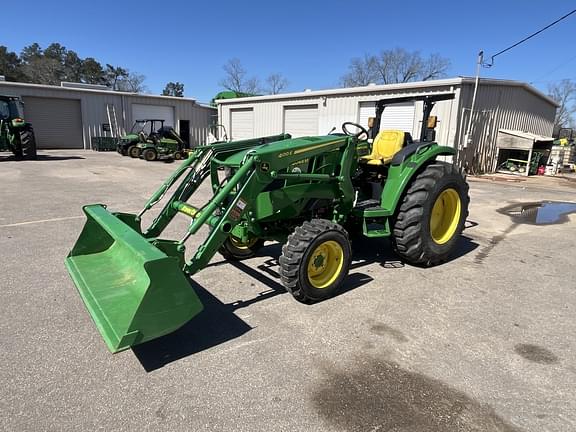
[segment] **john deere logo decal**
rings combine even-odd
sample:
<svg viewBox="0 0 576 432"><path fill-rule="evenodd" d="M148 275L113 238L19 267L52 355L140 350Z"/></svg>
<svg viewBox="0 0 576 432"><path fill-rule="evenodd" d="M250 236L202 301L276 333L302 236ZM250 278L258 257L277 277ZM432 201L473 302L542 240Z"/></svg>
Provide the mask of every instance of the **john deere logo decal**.
<svg viewBox="0 0 576 432"><path fill-rule="evenodd" d="M269 163L265 162L263 162L260 166L262 172L268 172L270 167L269 168Z"/></svg>

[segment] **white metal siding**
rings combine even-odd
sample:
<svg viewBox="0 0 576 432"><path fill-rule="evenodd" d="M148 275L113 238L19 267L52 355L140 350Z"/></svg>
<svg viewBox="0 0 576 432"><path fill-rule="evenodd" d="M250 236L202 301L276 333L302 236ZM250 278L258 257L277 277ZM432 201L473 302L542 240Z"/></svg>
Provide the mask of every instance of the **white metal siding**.
<svg viewBox="0 0 576 432"><path fill-rule="evenodd" d="M370 91L360 94L347 94L346 89L342 89L342 94L332 95L324 97L320 96L305 96L290 98L283 98L276 100L248 101L243 102L241 98L236 100L229 100L224 103L220 104L220 115L219 122L227 126L231 124L231 111L242 108L254 109L254 136L261 136L282 133L284 129L284 108L290 106L318 105L318 135L327 134L333 127L340 131L343 122L358 122L358 103L373 101L385 98L420 95L428 95L454 93L456 90L451 86L438 86L433 88L418 89L419 91L410 90L396 91ZM452 101L443 101L436 104L433 113L440 110L444 122L439 127L440 135L448 137L447 131L451 123L451 116L456 114L451 109ZM422 104L415 104L414 126L413 135L417 134L419 125L418 121L422 116ZM455 132L450 134L451 141L448 145L452 145Z"/></svg>
<svg viewBox="0 0 576 432"><path fill-rule="evenodd" d="M248 109L241 108L243 109L235 109L231 110L230 125L230 133L231 139L237 140L240 139L245 139L254 137L254 112L252 108L246 108Z"/></svg>
<svg viewBox="0 0 576 432"><path fill-rule="evenodd" d="M294 137L311 136L318 135L318 105L307 105L305 106L292 106L284 107L284 133L290 134Z"/></svg>
<svg viewBox="0 0 576 432"><path fill-rule="evenodd" d="M472 136L472 144L466 148L462 148L459 153L459 159L461 163L468 166L469 170L475 173L490 172L496 168L497 158L497 150L496 143L499 129L505 129L520 130L544 136L551 136L553 131L553 121L555 113L555 107L548 103L543 103L541 98L523 88L515 87L486 85L479 86L473 121ZM473 90L473 85L465 85L462 90L463 94L459 110L460 124L458 137L459 143L464 143L464 136L469 119L471 101Z"/></svg>
<svg viewBox="0 0 576 432"><path fill-rule="evenodd" d="M404 103L386 106L383 113L380 125L380 130L387 130L392 129L401 130L413 134L414 124L415 107L414 103ZM368 127L368 117L375 117L376 111L375 102L361 102L359 106L359 122L363 127Z"/></svg>
<svg viewBox="0 0 576 432"><path fill-rule="evenodd" d="M284 110L286 106L318 105L318 134L326 134L334 127L339 131L344 121L360 121L359 103L376 101L383 98L445 94L453 93L456 97L452 100L440 101L435 104L431 114L438 117L439 122L436 131L436 140L439 144L457 147L463 142L463 135L468 119L473 87L472 83L457 83L435 85L431 82L430 87L405 88L401 89L396 88L372 90L368 86L365 92L347 93L347 89L341 89L341 92L323 95L305 94L289 95L260 100L229 100L219 105L220 123L229 125L231 110L242 108L254 109L254 135L258 136L281 133L284 128ZM478 126L473 135L475 147L459 151L458 162L463 166L478 166L485 170L495 159L495 138L499 128L525 130L541 135L551 135L555 110L555 106L548 100L524 87L516 85L480 85L478 94L475 120ZM420 100L414 104L412 136L418 140L421 124L423 104ZM474 153L476 148L479 155Z"/></svg>
<svg viewBox="0 0 576 432"><path fill-rule="evenodd" d="M25 106L25 117L27 121L31 122L34 129L38 148L83 148L82 125L82 120L80 100L70 99L47 98L26 96L23 99Z"/></svg>
<svg viewBox="0 0 576 432"><path fill-rule="evenodd" d="M110 105L115 107L120 135L124 133L131 128L133 122L132 113L132 104L151 105L166 107L172 107L174 123L177 127L179 120L190 120L191 146L206 144L209 125L217 122L217 110L211 107L200 105L189 99L146 95L139 95L116 92L65 88L54 86L44 86L0 81L0 94L28 97L38 97L55 99L80 101L82 124L82 136L80 140L84 147L90 149L92 137L112 136L111 132L104 131L103 124L109 123L105 106Z"/></svg>
<svg viewBox="0 0 576 432"><path fill-rule="evenodd" d="M132 116L133 120L150 119L157 119L164 120L164 125L175 127L174 114L174 108L170 106L155 105L145 104L132 104Z"/></svg>

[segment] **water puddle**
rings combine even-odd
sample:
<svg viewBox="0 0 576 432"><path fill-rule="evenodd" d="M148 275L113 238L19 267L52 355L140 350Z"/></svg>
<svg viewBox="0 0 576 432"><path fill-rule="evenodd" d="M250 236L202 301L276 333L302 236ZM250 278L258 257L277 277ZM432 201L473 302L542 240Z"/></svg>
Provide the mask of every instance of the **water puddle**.
<svg viewBox="0 0 576 432"><path fill-rule="evenodd" d="M502 213L509 215L515 223L519 223L539 225L549 225L567 222L569 214L576 213L576 203L568 202L540 201L542 202L522 203L514 204L499 210Z"/></svg>

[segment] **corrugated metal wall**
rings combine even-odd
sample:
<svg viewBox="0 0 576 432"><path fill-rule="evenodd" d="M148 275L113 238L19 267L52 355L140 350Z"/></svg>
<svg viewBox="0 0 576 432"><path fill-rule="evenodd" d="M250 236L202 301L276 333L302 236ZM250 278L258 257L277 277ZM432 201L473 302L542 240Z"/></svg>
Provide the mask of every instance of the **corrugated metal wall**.
<svg viewBox="0 0 576 432"><path fill-rule="evenodd" d="M412 95L426 95L442 93L459 93L453 86L437 86L429 88L403 91L384 91L337 95L301 97L290 99L269 100L246 102L236 101L220 105L220 123L230 130L230 109L253 107L254 111L254 136L262 136L283 133L283 114L285 106L310 105L318 105L318 135L326 134L335 127L340 132L342 123L348 121L357 122L359 117L360 102L375 101L388 97L396 97ZM452 146L456 135L456 112L457 100L438 102L434 109L433 114L438 116L440 121L437 131L437 140ZM422 115L423 103L418 101L415 107L413 136L418 137Z"/></svg>
<svg viewBox="0 0 576 432"><path fill-rule="evenodd" d="M190 99L165 98L157 96L136 95L107 92L90 91L66 88L15 84L8 82L0 82L0 93L15 96L32 96L50 98L59 98L80 100L83 131L84 148L89 149L92 137L99 136L111 136L111 132L102 131L102 123L108 123L107 105L114 106L116 111L118 125L121 135L131 128L133 122L131 104L135 103L142 104L169 106L174 107L175 114L176 128L179 120L190 120L190 145L197 145L204 144L208 135L209 126L216 121L217 112L215 108L199 105Z"/></svg>
<svg viewBox="0 0 576 432"><path fill-rule="evenodd" d="M437 102L431 114L438 116L439 124L436 130L436 141L443 145L451 146L457 149L464 143L464 135L469 116L473 90L473 84L465 82L458 85L436 86L398 91L384 91L318 96L314 94L287 99L278 99L254 101L228 101L219 107L220 122L229 128L230 124L229 112L231 108L253 107L254 111L254 132L256 136L274 134L283 132L283 107L292 105L319 104L319 117L318 134L326 134L335 126L339 132L342 123L346 121L356 122L359 117L360 102L377 100L388 97L445 93L454 92L455 100ZM480 173L489 172L495 168L496 160L496 137L499 129L517 129L551 137L555 111L555 107L551 102L520 85L504 85L479 85L472 138L474 145L459 150L458 163L470 171ZM422 116L423 102L416 102L412 135L419 138Z"/></svg>
<svg viewBox="0 0 576 432"><path fill-rule="evenodd" d="M525 131L545 136L552 136L553 126L556 108L550 103L525 88L516 86L486 85L480 84L478 91L473 121L472 142L467 148L461 148L458 157L460 164L473 173L482 173L491 172L495 169L497 152L496 141L499 128ZM462 88L462 93L458 116L459 116L458 142L463 144L470 113L473 93L473 85L465 84Z"/></svg>

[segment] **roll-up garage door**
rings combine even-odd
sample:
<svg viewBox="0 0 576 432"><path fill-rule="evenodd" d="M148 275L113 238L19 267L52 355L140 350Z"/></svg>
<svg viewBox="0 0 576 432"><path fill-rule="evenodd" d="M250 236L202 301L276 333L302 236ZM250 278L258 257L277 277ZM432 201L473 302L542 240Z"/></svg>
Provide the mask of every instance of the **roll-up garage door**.
<svg viewBox="0 0 576 432"><path fill-rule="evenodd" d="M240 109L230 109L230 121L231 119L230 131L231 139L235 140L253 138L254 136L254 114L252 108L244 108Z"/></svg>
<svg viewBox="0 0 576 432"><path fill-rule="evenodd" d="M391 129L396 129L411 133L413 132L414 122L414 103L403 103L386 106L383 113L380 126L380 130ZM359 108L359 122L362 126L367 127L369 117L375 117L375 102L361 102Z"/></svg>
<svg viewBox="0 0 576 432"><path fill-rule="evenodd" d="M164 126L175 126L174 111L174 107L170 106L153 105L141 104L132 104L132 117L133 121L140 120L151 119L160 120L164 120ZM147 134L151 131L146 130Z"/></svg>
<svg viewBox="0 0 576 432"><path fill-rule="evenodd" d="M70 99L46 98L38 97L24 96L24 114L27 121L31 122L34 129L38 148L83 148L82 120L80 100Z"/></svg>
<svg viewBox="0 0 576 432"><path fill-rule="evenodd" d="M288 106L284 108L284 133L290 134L294 137L309 136L318 135L318 105L305 105L303 106Z"/></svg>

